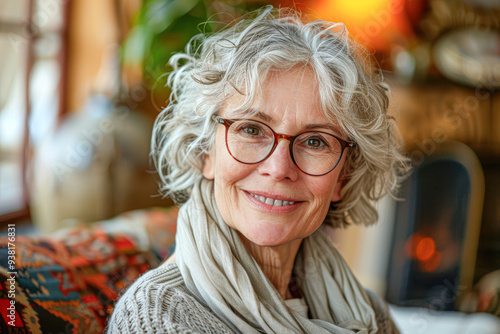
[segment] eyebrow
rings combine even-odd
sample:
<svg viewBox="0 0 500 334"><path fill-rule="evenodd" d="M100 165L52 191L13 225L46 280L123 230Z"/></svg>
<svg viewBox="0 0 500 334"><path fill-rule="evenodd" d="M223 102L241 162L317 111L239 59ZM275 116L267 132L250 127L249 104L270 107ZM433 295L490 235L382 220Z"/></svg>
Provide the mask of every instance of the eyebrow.
<svg viewBox="0 0 500 334"><path fill-rule="evenodd" d="M339 130L334 126L330 124L307 124L304 129L307 130L311 130L320 128L327 129L328 129L335 133L335 135L336 135L342 138L344 137L340 130Z"/></svg>
<svg viewBox="0 0 500 334"><path fill-rule="evenodd" d="M251 109L253 108L242 111L241 114L244 116L255 116L260 119L266 122L273 123L274 123L274 119L270 116L256 109Z"/></svg>
<svg viewBox="0 0 500 334"><path fill-rule="evenodd" d="M305 132L306 131L321 129L327 129L332 131L336 135L342 138L344 137L344 136L341 131L331 124L326 124L322 123L320 124L307 124L304 128ZM265 122L271 123L275 123L273 118L271 116L260 111L255 109L249 109L242 112L242 115L251 115L256 117L264 121Z"/></svg>

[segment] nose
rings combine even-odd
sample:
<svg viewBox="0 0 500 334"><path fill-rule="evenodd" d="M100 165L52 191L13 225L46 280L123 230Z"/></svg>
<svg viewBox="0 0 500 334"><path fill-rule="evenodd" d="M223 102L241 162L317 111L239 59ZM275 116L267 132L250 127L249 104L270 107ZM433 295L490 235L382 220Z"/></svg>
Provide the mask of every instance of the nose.
<svg viewBox="0 0 500 334"><path fill-rule="evenodd" d="M291 145L290 141L284 138L279 140L277 145L275 149L269 157L261 163L259 165L258 169L259 173L263 175L268 175L277 181L288 179L292 181L297 180L298 176L298 169L293 162L290 154L290 150L289 145Z"/></svg>

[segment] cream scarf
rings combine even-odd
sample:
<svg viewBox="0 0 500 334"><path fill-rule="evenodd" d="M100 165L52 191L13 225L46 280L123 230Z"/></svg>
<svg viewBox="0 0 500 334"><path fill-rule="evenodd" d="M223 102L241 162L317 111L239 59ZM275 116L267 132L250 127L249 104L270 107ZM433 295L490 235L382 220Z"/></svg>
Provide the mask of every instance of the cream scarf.
<svg viewBox="0 0 500 334"><path fill-rule="evenodd" d="M212 181L202 180L193 187L190 200L181 207L178 219L178 228L176 236L176 261L187 286L197 299L209 307L236 333L356 333L371 334L377 332L375 314L369 303L366 293L331 242L321 231L317 231L304 240L295 260L295 273L313 319L308 319L288 308L280 295L245 248L236 231L225 224L216 206Z"/></svg>

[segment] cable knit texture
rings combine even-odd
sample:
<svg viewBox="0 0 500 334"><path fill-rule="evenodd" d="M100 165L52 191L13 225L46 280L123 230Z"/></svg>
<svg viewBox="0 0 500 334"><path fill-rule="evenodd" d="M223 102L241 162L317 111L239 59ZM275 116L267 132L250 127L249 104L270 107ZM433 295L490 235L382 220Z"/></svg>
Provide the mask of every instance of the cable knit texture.
<svg viewBox="0 0 500 334"><path fill-rule="evenodd" d="M150 271L143 275L131 286L126 290L116 304L115 309L108 323L107 334L124 333L156 333L160 334L181 333L232 333L232 331L205 306L201 303L189 292L175 263L171 263ZM389 316L385 302L374 293L367 290L371 305L375 311L378 329L378 333L385 333L390 334L398 332Z"/></svg>
<svg viewBox="0 0 500 334"><path fill-rule="evenodd" d="M209 310L195 299L188 291L176 264L172 263L167 266L162 266L148 272L142 276L131 286L125 292L116 305L107 327L107 333L231 333L228 327Z"/></svg>

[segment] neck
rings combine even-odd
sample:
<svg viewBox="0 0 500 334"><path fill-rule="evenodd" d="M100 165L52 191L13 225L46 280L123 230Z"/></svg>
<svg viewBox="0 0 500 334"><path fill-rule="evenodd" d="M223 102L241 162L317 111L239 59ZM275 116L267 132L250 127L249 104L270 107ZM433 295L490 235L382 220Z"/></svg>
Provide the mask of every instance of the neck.
<svg viewBox="0 0 500 334"><path fill-rule="evenodd" d="M240 234L240 236L246 248L256 261L266 276L285 300L293 298L289 290L289 285L296 255L302 242L302 239L296 240L281 246L261 246L253 243Z"/></svg>

